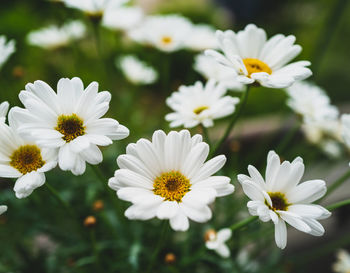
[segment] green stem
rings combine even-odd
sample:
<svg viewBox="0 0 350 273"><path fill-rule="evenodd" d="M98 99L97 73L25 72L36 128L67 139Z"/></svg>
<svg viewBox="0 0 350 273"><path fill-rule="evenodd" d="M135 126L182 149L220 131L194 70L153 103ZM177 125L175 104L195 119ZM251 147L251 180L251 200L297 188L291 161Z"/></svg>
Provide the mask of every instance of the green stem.
<svg viewBox="0 0 350 273"><path fill-rule="evenodd" d="M349 170L339 178L332 184L328 187L326 195L322 197L322 198L318 200L318 203L322 201L324 199L340 186L350 178L350 170Z"/></svg>
<svg viewBox="0 0 350 273"><path fill-rule="evenodd" d="M166 240L167 233L168 229L168 225L167 221L163 221L161 229L161 232L159 237L158 242L155 249L153 253L147 270L146 273L148 273L152 272L153 267L159 253Z"/></svg>
<svg viewBox="0 0 350 273"><path fill-rule="evenodd" d="M247 102L248 97L250 88L251 85L247 85L247 87L246 91L242 93L240 100L240 102L237 107L236 111L233 113L232 118L222 138L217 142L212 151L210 154L210 157L214 156L218 151L229 135L231 131L236 123L241 114L244 107Z"/></svg>
<svg viewBox="0 0 350 273"><path fill-rule="evenodd" d="M75 214L72 210L69 205L66 201L62 199L57 190L46 182L45 184L44 184L53 197L62 205L71 217L75 218Z"/></svg>
<svg viewBox="0 0 350 273"><path fill-rule="evenodd" d="M333 204L326 207L329 211L331 211L344 206L350 205L350 199L346 199L348 200L344 200Z"/></svg>
<svg viewBox="0 0 350 273"><path fill-rule="evenodd" d="M243 227L258 219L258 217L256 216L251 216L251 217L244 219L239 222L232 225L231 225L230 229L233 231L234 231Z"/></svg>
<svg viewBox="0 0 350 273"><path fill-rule="evenodd" d="M202 123L201 125L202 133L203 133L205 141L209 144L210 147L211 145L211 141L209 135L208 130Z"/></svg>

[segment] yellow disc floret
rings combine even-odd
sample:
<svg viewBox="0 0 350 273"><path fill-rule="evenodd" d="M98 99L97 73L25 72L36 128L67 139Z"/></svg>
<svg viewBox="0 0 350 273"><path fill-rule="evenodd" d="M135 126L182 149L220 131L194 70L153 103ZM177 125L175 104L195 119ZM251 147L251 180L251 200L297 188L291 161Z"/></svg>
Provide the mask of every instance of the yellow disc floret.
<svg viewBox="0 0 350 273"><path fill-rule="evenodd" d="M198 115L204 111L205 110L209 109L209 107L207 106L201 106L196 108L192 111L197 115Z"/></svg>
<svg viewBox="0 0 350 273"><path fill-rule="evenodd" d="M12 167L16 169L23 174L26 174L39 169L45 164L45 160L44 162L41 155L41 150L35 145L23 145L18 148L18 149L14 151L10 158L11 159L10 164Z"/></svg>
<svg viewBox="0 0 350 273"><path fill-rule="evenodd" d="M265 72L269 74L272 74L272 71L270 67L265 63L257 59L251 58L246 58L242 60L246 68L248 73L248 77L249 77L254 73Z"/></svg>
<svg viewBox="0 0 350 273"><path fill-rule="evenodd" d="M85 127L83 124L83 120L73 113L74 114L68 115L61 115L59 116L57 121L57 125L54 129L58 131L65 136L61 137L67 142L69 142L80 136L84 135L85 133Z"/></svg>
<svg viewBox="0 0 350 273"><path fill-rule="evenodd" d="M171 171L162 174L155 179L153 186L153 191L155 194L165 198L166 201L174 201L181 202L186 193L190 191L191 184L189 180L182 174L178 171Z"/></svg>
<svg viewBox="0 0 350 273"><path fill-rule="evenodd" d="M171 44L173 40L170 36L163 36L161 39L162 44L167 45Z"/></svg>
<svg viewBox="0 0 350 273"><path fill-rule="evenodd" d="M274 193L268 192L269 195L272 202L272 206L269 205L267 201L265 201L265 203L269 208L270 209L275 211L278 210L286 211L288 208L289 204L285 196L285 194L278 192L272 192Z"/></svg>

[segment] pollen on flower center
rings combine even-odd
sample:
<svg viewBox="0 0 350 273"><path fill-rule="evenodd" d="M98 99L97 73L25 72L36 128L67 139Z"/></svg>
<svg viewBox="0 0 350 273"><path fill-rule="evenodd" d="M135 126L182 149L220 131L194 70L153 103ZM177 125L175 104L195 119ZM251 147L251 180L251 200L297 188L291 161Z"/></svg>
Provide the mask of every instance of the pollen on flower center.
<svg viewBox="0 0 350 273"><path fill-rule="evenodd" d="M168 44L172 43L172 38L169 36L164 36L161 38L161 42L165 45L170 45Z"/></svg>
<svg viewBox="0 0 350 273"><path fill-rule="evenodd" d="M248 77L252 76L251 75L251 74L261 72L265 72L269 74L272 74L272 71L270 67L265 63L257 59L251 58L246 58L242 60L246 68L248 73Z"/></svg>
<svg viewBox="0 0 350 273"><path fill-rule="evenodd" d="M80 136L84 135L85 133L85 128L83 124L83 120L73 113L74 114L68 115L61 115L59 116L57 121L57 125L54 129L60 132L60 133L64 135L62 138L67 142L69 142Z"/></svg>
<svg viewBox="0 0 350 273"><path fill-rule="evenodd" d="M18 149L14 151L10 158L11 159L10 164L12 167L16 169L23 174L26 174L39 169L45 164L45 160L44 162L41 155L41 150L35 145L23 145L18 148Z"/></svg>
<svg viewBox="0 0 350 273"><path fill-rule="evenodd" d="M272 203L272 207L265 201L266 204L270 209L275 211L278 210L286 211L289 205L290 205L287 201L287 200L285 196L283 193L278 192L270 193L270 192L268 193L271 199Z"/></svg>
<svg viewBox="0 0 350 273"><path fill-rule="evenodd" d="M162 174L156 178L155 178L153 186L153 191L155 194L165 198L166 201L174 201L181 202L185 194L190 191L191 185L189 179L188 179L178 171L171 171Z"/></svg>
<svg viewBox="0 0 350 273"><path fill-rule="evenodd" d="M198 115L204 111L205 110L209 109L209 107L207 106L201 106L196 108L192 111L197 115Z"/></svg>

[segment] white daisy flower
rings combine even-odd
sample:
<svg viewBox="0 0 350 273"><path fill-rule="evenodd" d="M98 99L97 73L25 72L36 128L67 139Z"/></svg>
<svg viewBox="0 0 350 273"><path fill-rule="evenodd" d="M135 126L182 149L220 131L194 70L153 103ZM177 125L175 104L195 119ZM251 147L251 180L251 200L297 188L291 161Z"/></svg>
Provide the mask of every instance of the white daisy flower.
<svg viewBox="0 0 350 273"><path fill-rule="evenodd" d="M216 39L215 30L212 26L203 24L197 24L199 25L194 25L193 24L191 33L187 38L185 42L185 46L190 49L196 51L202 51L206 49L214 49L218 48L218 44Z"/></svg>
<svg viewBox="0 0 350 273"><path fill-rule="evenodd" d="M89 16L101 19L104 13L104 12L110 9L116 8L120 6L129 1L130 0L63 0L63 1L67 7L74 8L82 11L88 15Z"/></svg>
<svg viewBox="0 0 350 273"><path fill-rule="evenodd" d="M9 178L17 178L14 188L17 198L24 198L30 195L33 191L35 189L41 186L45 183L45 172L46 172L54 168L57 164L57 159L56 152L51 149L44 149L37 145L33 141L29 141L21 137L17 132L20 122L14 118L10 110L9 121L10 126L4 123L0 123L0 177Z"/></svg>
<svg viewBox="0 0 350 273"><path fill-rule="evenodd" d="M191 33L192 29L192 23L188 19L183 17L179 15L159 15L155 16L151 16L147 17L142 24L138 27L132 30L128 33L131 39L137 42L155 47L160 50L166 52L172 52L181 49L185 47L185 43Z"/></svg>
<svg viewBox="0 0 350 273"><path fill-rule="evenodd" d="M15 42L16 41L12 40L7 41L5 36L1 34L0 39L0 69L3 65L8 59L15 51Z"/></svg>
<svg viewBox="0 0 350 273"><path fill-rule="evenodd" d="M216 197L225 196L234 192L234 186L230 184L230 178L223 176L212 176L222 168L226 160L224 155L217 156L204 163L209 153L209 145L202 141L202 137L198 135L191 137L188 130L183 130L179 132L171 131L167 136L163 131L159 130L153 133L152 142L142 138L136 143L128 144L126 154L118 157L117 162L120 168L109 181L109 187L117 191L118 198L133 203L125 212L125 216L130 219L147 220L156 217L160 219L169 219L172 229L185 232L189 227L189 219L202 223L211 219L212 213L208 205L212 203Z"/></svg>
<svg viewBox="0 0 350 273"><path fill-rule="evenodd" d="M136 56L130 55L126 55L116 60L116 65L119 66L123 73L126 78L132 83L137 85L140 84L150 84L154 83L157 79L158 78L158 74L156 70L150 66L143 62L139 60Z"/></svg>
<svg viewBox="0 0 350 273"><path fill-rule="evenodd" d="M350 271L350 257L349 253L345 250L342 249L338 251L336 255L337 257L337 259L336 263L333 264L333 271L337 273L349 273Z"/></svg>
<svg viewBox="0 0 350 273"><path fill-rule="evenodd" d="M306 61L295 62L287 65L290 61L296 57L302 50L301 46L294 44L296 37L292 35L286 36L278 34L267 40L265 30L258 28L253 24L248 24L244 30L236 33L230 30L223 32L218 30L216 34L220 49L223 51L223 54L213 50L207 50L206 54L215 58L220 63L232 68L240 75L236 79L244 84L250 84L257 82L263 86L271 88L284 88L292 85L295 81L305 79L313 73L306 66L310 65L310 62Z"/></svg>
<svg viewBox="0 0 350 273"><path fill-rule="evenodd" d="M41 146L58 149L58 159L59 167L63 170L70 170L73 174L77 175L84 174L87 162L93 165L99 164L103 159L102 154L98 146L107 146L112 144L112 140L119 140L129 136L129 130L124 126L119 124L115 119L101 117L108 111L111 95L108 91L98 92L98 82L93 82L84 90L83 83L80 78L67 79L66 77L59 80L57 87L57 93L48 85L42 81L35 81L34 84L30 83L26 85L26 90L20 92L19 98L26 108L25 110L17 107L11 110L16 117L21 123L18 130L23 134L32 137Z"/></svg>
<svg viewBox="0 0 350 273"><path fill-rule="evenodd" d="M205 242L205 244L208 249L216 251L218 254L224 258L228 258L230 255L230 250L226 244L224 243L230 239L232 235L232 231L228 228L223 228L225 229L222 229L217 232L214 230L208 230L205 235L206 244Z"/></svg>
<svg viewBox="0 0 350 273"><path fill-rule="evenodd" d="M86 29L85 25L79 21L72 21L65 24L61 27L59 27L52 25L29 33L27 37L27 42L31 45L37 46L46 49L55 49L66 46L72 41L77 40L81 38L85 35Z"/></svg>
<svg viewBox="0 0 350 273"><path fill-rule="evenodd" d="M121 7L109 9L105 11L102 21L102 24L106 27L113 30L118 30L127 31L139 25L142 21L144 17L144 13L142 9L140 7L124 6L126 7Z"/></svg>
<svg viewBox="0 0 350 273"><path fill-rule="evenodd" d="M231 114L235 111L235 106L239 101L239 99L231 96L224 96L226 92L225 86L218 84L213 80L209 80L204 87L200 81L191 86L180 86L179 90L173 93L166 101L166 103L174 112L166 115L165 119L170 122L170 127L178 127L182 125L186 128L191 128L201 124L206 127L210 127L214 125L213 120L227 116Z"/></svg>
<svg viewBox="0 0 350 273"><path fill-rule="evenodd" d="M250 176L239 174L238 179L242 186L245 193L251 200L247 204L250 215L259 216L261 221L266 222L272 220L275 225L275 240L278 247L284 249L287 242L287 235L286 222L300 231L316 236L322 236L325 231L323 227L317 220L328 218L331 214L328 210L319 205L311 204L313 202L324 196L327 190L325 181L321 180L311 180L298 184L304 173L304 166L302 158L298 157L292 162L285 161L281 164L279 156L274 151L270 151L268 155L265 180L256 168L250 165L248 169Z"/></svg>
<svg viewBox="0 0 350 273"><path fill-rule="evenodd" d="M6 212L8 208L7 206L3 205L1 205L0 208L0 215Z"/></svg>
<svg viewBox="0 0 350 273"><path fill-rule="evenodd" d="M4 103L3 101L0 105L0 122L5 122L6 120L6 116L9 108L9 104L6 100Z"/></svg>
<svg viewBox="0 0 350 273"><path fill-rule="evenodd" d="M337 119L339 114L338 110L335 106L331 105L330 99L327 95L324 90L313 84L305 82L296 82L286 90L289 97L286 104L298 114L302 116L304 120L309 121L332 120Z"/></svg>
<svg viewBox="0 0 350 273"><path fill-rule="evenodd" d="M213 79L230 89L237 91L241 91L245 90L245 86L241 83L237 81L237 73L232 69L219 63L209 56L202 54L200 54L195 57L194 69L204 77L208 80Z"/></svg>

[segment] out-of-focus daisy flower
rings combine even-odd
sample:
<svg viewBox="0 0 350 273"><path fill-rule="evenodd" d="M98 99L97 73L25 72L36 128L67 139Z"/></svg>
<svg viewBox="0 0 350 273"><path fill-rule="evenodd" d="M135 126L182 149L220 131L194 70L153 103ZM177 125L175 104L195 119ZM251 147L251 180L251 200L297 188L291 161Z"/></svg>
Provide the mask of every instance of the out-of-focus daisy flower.
<svg viewBox="0 0 350 273"><path fill-rule="evenodd" d="M15 42L16 41L12 40L7 41L5 36L1 34L0 39L0 69L3 65L8 59L15 51Z"/></svg>
<svg viewBox="0 0 350 273"><path fill-rule="evenodd" d="M139 25L143 19L144 18L144 14L143 10L139 7L125 6L126 7L121 7L109 9L108 8L105 12L102 20L102 24L106 27L113 30L118 30L127 31Z"/></svg>
<svg viewBox="0 0 350 273"><path fill-rule="evenodd" d="M217 156L204 163L209 153L209 146L202 139L201 135L190 136L189 130L183 130L179 132L171 131L167 136L163 131L159 130L153 133L152 143L144 138L127 146L126 154L118 157L117 162L120 169L116 171L114 176L109 181L109 186L116 191L119 198L133 203L125 212L125 216L130 219L147 220L156 217L160 219L169 219L171 227L175 230L184 231L189 228L189 219L202 223L207 221L212 217L212 213L208 205L212 203L216 197L225 196L234 192L234 187L230 182L230 178L223 176L212 176L222 168L226 160L224 155Z"/></svg>
<svg viewBox="0 0 350 273"><path fill-rule="evenodd" d="M129 32L129 36L135 41L144 44L152 46L162 51L168 52L172 52L181 49L185 47L185 43L191 33L192 29L192 23L188 19L183 17L179 15L158 15L156 16L150 16L146 18L142 24L138 27L134 29Z"/></svg>
<svg viewBox="0 0 350 273"><path fill-rule="evenodd" d="M28 196L38 187L42 186L45 182L45 172L46 172L54 168L57 164L57 160L56 152L51 149L45 149L40 147L33 142L25 139L18 135L17 131L20 121L14 119L10 110L9 121L10 126L4 123L0 123L0 177L9 178L17 178L14 188L17 198L24 198Z"/></svg>
<svg viewBox="0 0 350 273"><path fill-rule="evenodd" d="M193 24L191 33L187 38L185 42L185 46L191 50L200 51L207 49L214 49L218 48L218 45L215 34L215 29L211 26L210 25L198 24L199 25L194 25Z"/></svg>
<svg viewBox="0 0 350 273"><path fill-rule="evenodd" d="M63 0L66 6L68 7L77 9L82 11L85 13L89 16L94 18L101 19L105 11L116 8L120 6L129 1L130 0Z"/></svg>
<svg viewBox="0 0 350 273"><path fill-rule="evenodd" d="M244 85L236 80L236 76L237 78L237 73L232 69L219 63L209 56L202 54L200 54L195 57L194 69L204 77L209 80L209 79L213 79L230 89L237 91L244 91Z"/></svg>
<svg viewBox="0 0 350 273"><path fill-rule="evenodd" d="M157 71L153 68L132 55L126 55L116 60L116 64L122 71L124 75L131 83L136 84L150 84L154 83L157 79L158 75Z"/></svg>
<svg viewBox="0 0 350 273"><path fill-rule="evenodd" d="M205 235L206 244L205 242L205 244L207 248L215 251L221 256L227 259L230 255L230 250L225 243L230 239L232 235L232 231L228 228L224 228L217 232L214 230L208 230Z"/></svg>
<svg viewBox="0 0 350 273"><path fill-rule="evenodd" d="M265 30L258 28L253 24L248 24L244 30L237 33L230 31L217 31L217 38L219 46L223 53L213 50L207 50L206 54L215 58L220 63L232 68L239 74L237 80L244 84L250 84L257 82L263 86L271 88L283 88L292 85L295 81L304 79L310 76L313 72L305 66L311 65L309 61L301 61L287 64L299 54L302 50L301 46L294 44L295 40L295 36L291 35L287 36L280 34L274 36L267 40Z"/></svg>
<svg viewBox="0 0 350 273"><path fill-rule="evenodd" d="M6 120L6 116L9 108L9 104L6 100L4 103L3 101L0 105L0 122L5 122Z"/></svg>
<svg viewBox="0 0 350 273"><path fill-rule="evenodd" d="M57 87L57 93L48 85L42 81L35 81L34 84L30 83L26 85L26 89L20 93L19 97L26 109L16 107L12 109L14 115L20 123L19 130L23 135L30 136L39 145L46 147L57 149L58 153L58 161L59 165L62 170L70 170L74 175L79 175L85 173L86 162L95 165L100 163L103 159L102 154L98 146L107 146L112 144L112 140L117 140L122 139L128 136L129 130L124 126L119 124L115 119L101 117L108 111L111 95L108 91L98 92L98 82L93 82L84 89L84 85L80 78L67 79L66 77L59 80Z"/></svg>
<svg viewBox="0 0 350 273"><path fill-rule="evenodd" d="M287 93L289 97L287 101L287 105L302 117L302 128L307 140L313 144L317 145L327 154L335 157L340 155L340 144L341 138L340 131L341 127L338 118L339 112L337 108L330 103L330 99L324 91L316 85L304 82L297 82L287 89Z"/></svg>
<svg viewBox="0 0 350 273"><path fill-rule="evenodd" d="M242 270L244 272L251 272L249 273L259 272L259 263L254 259L249 256L251 256L250 245L247 246L242 249L241 249L237 255L236 260L236 262Z"/></svg>
<svg viewBox="0 0 350 273"><path fill-rule="evenodd" d="M333 271L337 273L349 273L350 271L350 257L349 253L345 250L342 249L338 251L336 255L337 259L337 260L333 265Z"/></svg>
<svg viewBox="0 0 350 273"><path fill-rule="evenodd" d="M321 180L311 180L298 184L304 173L304 166L302 158L298 157L292 162L285 161L281 164L279 156L271 150L268 155L265 180L256 168L250 165L248 169L250 176L239 174L238 179L242 186L245 193L251 200L247 204L250 214L258 216L263 223L272 220L275 225L275 240L278 247L284 249L287 243L287 233L286 222L300 231L316 236L322 236L325 231L323 227L317 220L328 218L331 214L328 210L319 205L310 204L323 196L327 190L325 181Z"/></svg>
<svg viewBox="0 0 350 273"><path fill-rule="evenodd" d="M0 215L6 212L8 208L7 206L3 205L1 205L0 208Z"/></svg>
<svg viewBox="0 0 350 273"><path fill-rule="evenodd" d="M179 90L173 93L166 101L167 105L175 112L166 115L165 119L170 122L170 127L178 127L182 125L186 128L191 128L200 124L206 127L210 127L214 125L213 120L227 116L233 113L235 109L235 105L239 102L239 99L231 96L224 96L226 92L225 86L218 84L213 80L209 80L204 87L200 81L191 86L180 86Z"/></svg>
<svg viewBox="0 0 350 273"><path fill-rule="evenodd" d="M85 25L79 21L72 21L65 24L61 27L54 26L54 25L37 30L29 33L27 37L27 42L32 45L47 49L55 49L66 46L72 41L77 40L81 38L85 35L86 29Z"/></svg>

